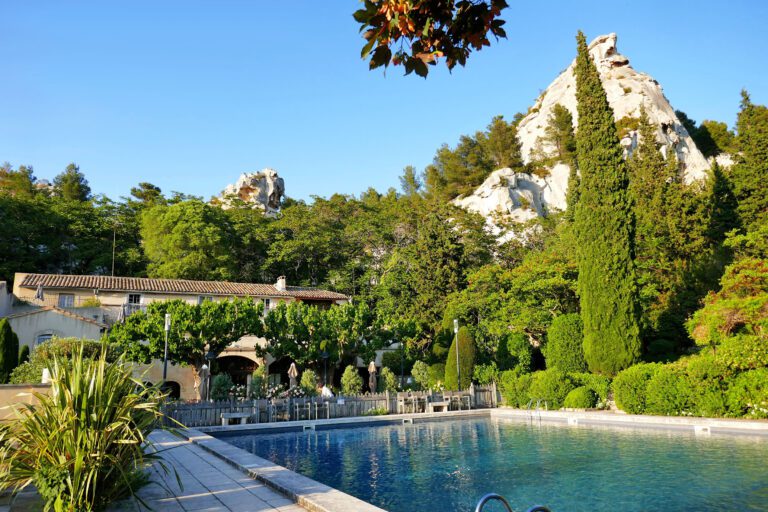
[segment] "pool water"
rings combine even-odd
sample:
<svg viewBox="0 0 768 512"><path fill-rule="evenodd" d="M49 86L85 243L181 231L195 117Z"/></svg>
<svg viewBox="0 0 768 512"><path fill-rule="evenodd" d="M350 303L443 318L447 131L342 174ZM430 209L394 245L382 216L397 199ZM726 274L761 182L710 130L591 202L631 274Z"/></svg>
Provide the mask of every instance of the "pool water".
<svg viewBox="0 0 768 512"><path fill-rule="evenodd" d="M589 427L573 428L557 425L535 424L499 419L468 419L399 425L374 426L274 434L220 435L225 441L323 483L393 512L421 511L472 511L480 496L493 491L506 497L517 512L539 503L555 511L693 511L768 510L768 440L726 436L701 437L686 433ZM497 502L483 508L487 512L503 510Z"/></svg>

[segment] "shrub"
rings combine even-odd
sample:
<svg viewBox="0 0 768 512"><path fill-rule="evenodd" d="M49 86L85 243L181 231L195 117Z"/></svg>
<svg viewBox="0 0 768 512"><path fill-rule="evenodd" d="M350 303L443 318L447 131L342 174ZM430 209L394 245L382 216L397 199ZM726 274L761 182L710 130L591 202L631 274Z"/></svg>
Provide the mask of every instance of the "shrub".
<svg viewBox="0 0 768 512"><path fill-rule="evenodd" d="M613 379L612 386L615 401L618 408L630 414L642 414L646 406L646 393L647 383L654 374L659 366L657 363L642 363L630 367L622 371Z"/></svg>
<svg viewBox="0 0 768 512"><path fill-rule="evenodd" d="M573 373L569 375L577 386L581 386L585 387L596 394L600 402L607 402L610 389L611 381L609 377L601 375L586 373Z"/></svg>
<svg viewBox="0 0 768 512"><path fill-rule="evenodd" d="M53 338L35 347L32 351L28 362L21 364L12 372L10 382L16 384L40 384L43 368L50 368L54 360L58 361L60 365L70 364L70 360L82 351L83 357L92 359L100 356L102 349L102 342L72 338ZM122 352L121 348L113 344L108 344L106 348L106 357L108 362L115 362Z"/></svg>
<svg viewBox="0 0 768 512"><path fill-rule="evenodd" d="M556 368L552 368L543 371L535 372L532 376L531 386L529 392L531 399L538 401L547 402L547 407L553 409L558 409L562 407L565 398L571 390L576 387L571 379L562 371Z"/></svg>
<svg viewBox="0 0 768 512"><path fill-rule="evenodd" d="M23 345L20 350L19 357L19 363L20 365L29 361L30 354L30 350L28 345Z"/></svg>
<svg viewBox="0 0 768 512"><path fill-rule="evenodd" d="M390 368L382 367L378 381L378 391L382 392L387 391L393 392L397 391L398 387L398 380L396 376Z"/></svg>
<svg viewBox="0 0 768 512"><path fill-rule="evenodd" d="M480 385L488 385L498 380L499 371L495 363L493 362L485 365L477 365L474 369L473 379Z"/></svg>
<svg viewBox="0 0 768 512"><path fill-rule="evenodd" d="M304 392L306 396L312 397L318 395L317 387L318 379L317 375L312 369L308 369L303 372L301 377L299 386Z"/></svg>
<svg viewBox="0 0 768 512"><path fill-rule="evenodd" d="M382 356L382 366L390 369L395 375L399 375L401 371L401 364L402 366L403 374L407 374L411 373L414 362L404 355L402 347L394 351L385 351Z"/></svg>
<svg viewBox="0 0 768 512"><path fill-rule="evenodd" d="M730 415L735 416L744 416L752 418L768 418L768 368L762 368L739 373L729 384L727 392L727 407Z"/></svg>
<svg viewBox="0 0 768 512"><path fill-rule="evenodd" d="M570 391L564 401L564 408L585 409L594 408L597 402L597 394L583 385Z"/></svg>
<svg viewBox="0 0 768 512"><path fill-rule="evenodd" d="M686 364L685 370L687 375L688 385L690 390L689 403L689 411L693 414L699 416L723 416L727 414L726 386L726 379L731 372L723 362L714 357L708 352L680 361Z"/></svg>
<svg viewBox="0 0 768 512"><path fill-rule="evenodd" d="M522 408L526 406L530 400L529 390L532 379L531 374L527 373L522 373L518 370L510 370L500 373L499 386L505 404L511 407L515 407Z"/></svg>
<svg viewBox="0 0 768 512"><path fill-rule="evenodd" d="M583 324L579 314L567 314L555 317L547 333L547 343L544 350L544 354L548 368L558 368L565 372L585 372L587 368L583 346Z"/></svg>
<svg viewBox="0 0 768 512"><path fill-rule="evenodd" d="M13 331L7 318L0 318L0 384L8 383L12 372L18 366L19 350L19 341L17 336Z"/></svg>
<svg viewBox="0 0 768 512"><path fill-rule="evenodd" d="M533 353L531 345L524 333L513 333L501 339L498 346L496 358L500 370L507 370L518 369L522 372L530 372L532 365Z"/></svg>
<svg viewBox="0 0 768 512"><path fill-rule="evenodd" d="M441 389L444 387L445 377L445 365L441 363L437 363L429 366L429 389Z"/></svg>
<svg viewBox="0 0 768 512"><path fill-rule="evenodd" d="M680 415L688 409L691 392L689 382L678 368L671 365L661 365L647 383L646 387L645 408L644 412L652 414L665 415Z"/></svg>
<svg viewBox="0 0 768 512"><path fill-rule="evenodd" d="M452 390L467 389L470 385L473 373L475 357L475 348L473 339L467 327L463 325L460 329L449 350L446 362L445 373L445 387ZM456 347L458 341L458 356L460 372L457 372L457 358ZM460 374L460 383L458 380Z"/></svg>
<svg viewBox="0 0 768 512"><path fill-rule="evenodd" d="M422 361L415 361L412 370L412 375L415 382L421 389L425 390L430 388L430 381L429 366Z"/></svg>
<svg viewBox="0 0 768 512"><path fill-rule="evenodd" d="M229 394L231 389L234 385L231 378L228 374L217 374L213 379L210 392L211 398L217 401L229 399Z"/></svg>
<svg viewBox="0 0 768 512"><path fill-rule="evenodd" d="M138 487L144 480L143 472L147 461L156 460L147 437L162 415L158 410L159 393L157 387L146 387L141 381L132 377L132 368L121 361L108 363L106 346L96 358L86 357L82 348L64 365L57 357L51 365L52 391L49 395L35 394L40 405L26 405L19 413L19 419L4 426L0 441L0 466L5 469L0 476L0 488L18 490L34 483L45 503L45 510L68 511L82 511L101 510L114 501L128 494L134 495ZM143 453L148 444L150 449Z"/></svg>
<svg viewBox="0 0 768 512"><path fill-rule="evenodd" d="M762 368L768 366L768 336L747 335L741 334L723 341L717 350L716 357L732 370L748 370Z"/></svg>
<svg viewBox="0 0 768 512"><path fill-rule="evenodd" d="M359 374L356 367L352 365L348 365L344 371L341 379L342 395L352 395L360 393L363 386L363 379Z"/></svg>
<svg viewBox="0 0 768 512"><path fill-rule="evenodd" d="M267 366L261 366L252 372L249 394L249 399L261 399L266 398L267 394L268 381Z"/></svg>

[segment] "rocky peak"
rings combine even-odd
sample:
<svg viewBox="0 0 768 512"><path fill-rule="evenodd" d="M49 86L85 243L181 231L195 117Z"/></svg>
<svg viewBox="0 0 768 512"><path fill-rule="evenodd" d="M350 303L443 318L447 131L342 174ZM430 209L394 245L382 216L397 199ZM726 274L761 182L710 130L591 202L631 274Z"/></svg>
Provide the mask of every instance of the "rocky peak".
<svg viewBox="0 0 768 512"><path fill-rule="evenodd" d="M234 184L228 185L221 194L219 200L223 208L230 208L234 200L239 200L256 208L262 209L267 215L275 215L280 207L281 200L285 192L284 181L274 169L266 168L261 171L249 173L243 173Z"/></svg>
<svg viewBox="0 0 768 512"><path fill-rule="evenodd" d="M617 51L617 34L607 34L596 38L589 44L589 51L595 62L610 104L620 128L621 143L626 155L630 155L638 143L637 123L632 120L639 118L643 107L652 123L658 127L656 136L665 157L674 152L680 164L683 180L688 183L704 178L710 166L679 120L657 81L650 76L632 69L628 58ZM485 215L491 225L496 225L487 212L507 212L507 219L525 221L535 216L535 212L561 210L565 209L569 167L561 162L548 168L548 175L541 177L519 173L512 179L510 169L495 171L472 195L455 200L456 204ZM524 162L528 163L541 157L555 155L555 149L546 140L545 132L554 107L559 104L569 110L577 128L578 118L576 98L575 59L545 90L518 125L518 133ZM531 210L526 204L516 205L517 198L522 194L540 198L539 206Z"/></svg>

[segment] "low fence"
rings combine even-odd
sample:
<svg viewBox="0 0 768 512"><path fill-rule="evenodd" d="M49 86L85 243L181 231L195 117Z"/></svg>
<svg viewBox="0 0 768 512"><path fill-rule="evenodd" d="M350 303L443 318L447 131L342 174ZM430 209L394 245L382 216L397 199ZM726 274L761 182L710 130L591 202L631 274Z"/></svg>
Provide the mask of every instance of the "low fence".
<svg viewBox="0 0 768 512"><path fill-rule="evenodd" d="M233 400L202 402L185 402L181 401L169 402L163 406L166 426L177 426L176 422L188 427L202 427L222 424L222 414L233 415L242 415L250 423L261 423L298 420L339 418L407 412L424 412L429 408L428 404L447 404L445 408L483 408L496 407L498 403L498 393L494 383L490 386L472 386L468 391L448 393L415 392L403 393L382 393L324 398L319 397L307 398L300 398L248 400Z"/></svg>

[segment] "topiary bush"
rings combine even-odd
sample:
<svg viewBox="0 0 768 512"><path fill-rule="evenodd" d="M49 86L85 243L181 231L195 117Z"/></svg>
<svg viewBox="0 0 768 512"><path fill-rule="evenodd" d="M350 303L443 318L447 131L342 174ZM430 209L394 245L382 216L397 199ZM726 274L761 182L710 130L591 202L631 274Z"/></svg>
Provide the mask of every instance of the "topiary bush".
<svg viewBox="0 0 768 512"><path fill-rule="evenodd" d="M392 392L396 392L398 388L398 378L390 368L383 367L381 370L377 385L378 391L381 392L387 391Z"/></svg>
<svg viewBox="0 0 768 512"><path fill-rule="evenodd" d="M422 361L415 361L411 372L414 380L417 385L420 389L425 390L430 388L430 383L429 366Z"/></svg>
<svg viewBox="0 0 768 512"><path fill-rule="evenodd" d="M518 370L508 370L500 373L499 386L501 394L505 404L511 407L522 408L526 407L531 398L529 392L531 384L532 378L530 373L522 373Z"/></svg>
<svg viewBox="0 0 768 512"><path fill-rule="evenodd" d="M533 373L529 393L532 400L537 401L547 402L547 408L552 409L557 409L561 408L568 393L576 387L571 378L564 372L556 368L551 368L546 370Z"/></svg>
<svg viewBox="0 0 768 512"><path fill-rule="evenodd" d="M671 365L661 365L648 381L646 387L645 406L644 413L672 416L680 415L688 410L691 392L690 383L679 369Z"/></svg>
<svg viewBox="0 0 768 512"><path fill-rule="evenodd" d="M363 385L363 380L356 367L352 365L348 365L343 372L341 380L342 394L345 395L353 395L358 394L361 392Z"/></svg>
<svg viewBox="0 0 768 512"><path fill-rule="evenodd" d="M217 374L213 379L210 392L211 400L219 401L228 399L230 391L234 385L231 377L227 374Z"/></svg>
<svg viewBox="0 0 768 512"><path fill-rule="evenodd" d="M475 346L471 335L467 327L463 325L460 329L449 350L446 362L445 371L445 385L447 389L454 390L460 390L467 389L471 383L475 360ZM459 360L459 364L460 372L457 371L457 359L456 346L458 340ZM461 381L457 381L459 373Z"/></svg>
<svg viewBox="0 0 768 512"><path fill-rule="evenodd" d="M611 384L611 380L609 377L601 375L586 373L571 373L569 375L577 386L581 386L585 387L596 394L600 402L604 404L607 403Z"/></svg>
<svg viewBox="0 0 768 512"><path fill-rule="evenodd" d="M646 393L647 383L655 373L660 365L656 363L642 363L630 367L618 373L613 380L611 385L613 392L615 401L618 408L630 414L641 414L645 411L646 403Z"/></svg>
<svg viewBox="0 0 768 512"><path fill-rule="evenodd" d="M733 374L722 361L720 361L708 351L699 355L685 360L681 360L679 364L685 364L686 377L690 391L688 409L692 415L714 417L727 415L727 400L726 393L728 376Z"/></svg>
<svg viewBox="0 0 768 512"><path fill-rule="evenodd" d="M543 352L545 357L548 368L558 368L565 372L586 372L587 368L583 346L583 324L579 314L567 314L555 317L547 333L547 342Z"/></svg>
<svg viewBox="0 0 768 512"><path fill-rule="evenodd" d="M587 409L594 408L596 405L598 397L596 393L584 386L580 386L570 391L565 398L564 403L564 408L583 409Z"/></svg>
<svg viewBox="0 0 768 512"><path fill-rule="evenodd" d="M306 396L312 397L318 395L317 385L318 383L318 379L317 375L314 371L310 369L306 369L302 374L300 381L299 386L304 392Z"/></svg>
<svg viewBox="0 0 768 512"><path fill-rule="evenodd" d="M4 384L9 382L13 370L18 366L19 350L19 341L17 336L13 331L7 318L0 318L0 384Z"/></svg>

